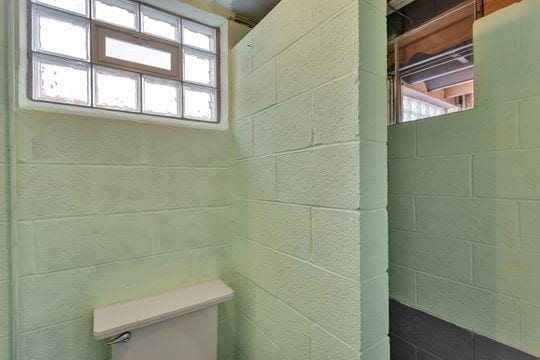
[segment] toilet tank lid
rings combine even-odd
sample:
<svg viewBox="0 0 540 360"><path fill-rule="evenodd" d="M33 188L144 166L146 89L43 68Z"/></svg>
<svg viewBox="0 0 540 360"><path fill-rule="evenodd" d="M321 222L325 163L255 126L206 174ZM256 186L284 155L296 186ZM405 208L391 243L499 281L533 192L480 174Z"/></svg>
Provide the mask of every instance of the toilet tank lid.
<svg viewBox="0 0 540 360"><path fill-rule="evenodd" d="M233 290L220 280L214 280L162 294L131 301L105 306L94 310L94 337L99 340L107 338L173 318L216 305L233 298Z"/></svg>

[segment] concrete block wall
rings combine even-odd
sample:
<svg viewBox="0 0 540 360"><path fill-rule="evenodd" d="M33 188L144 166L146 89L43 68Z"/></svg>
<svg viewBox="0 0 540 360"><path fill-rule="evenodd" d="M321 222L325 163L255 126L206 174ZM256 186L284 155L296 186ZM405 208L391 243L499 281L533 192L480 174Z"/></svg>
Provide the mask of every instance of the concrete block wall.
<svg viewBox="0 0 540 360"><path fill-rule="evenodd" d="M525 0L478 21L475 27L475 84L477 107L473 110L396 126L389 129L389 214L390 240L390 294L395 299L461 326L540 357L540 288L537 281L540 276L540 170L540 129L538 124L540 105L538 72L534 69L540 60L538 19L540 4L533 0Z"/></svg>
<svg viewBox="0 0 540 360"><path fill-rule="evenodd" d="M236 145L235 189L234 266L237 299L236 336L237 354L240 359L388 359L387 274L386 163L385 21L386 5L384 1L358 1L284 0L232 50L231 59L234 141Z"/></svg>
<svg viewBox="0 0 540 360"><path fill-rule="evenodd" d="M110 120L19 110L17 114L18 136L18 201L19 235L16 246L20 249L17 263L19 296L17 324L18 360L43 359L72 359L104 360L110 356L102 344L92 340L92 308L158 293L201 281L218 278L231 282L231 167L232 155L230 137L227 132L165 127ZM221 359L232 358L233 315L234 307L229 304L221 309Z"/></svg>
<svg viewBox="0 0 540 360"><path fill-rule="evenodd" d="M7 183L8 175L7 130L7 99L7 22L4 21L7 10L7 1L0 0L0 360L10 360L10 337L11 333L10 324L10 288L9 277L8 230L8 210L7 195L9 188Z"/></svg>

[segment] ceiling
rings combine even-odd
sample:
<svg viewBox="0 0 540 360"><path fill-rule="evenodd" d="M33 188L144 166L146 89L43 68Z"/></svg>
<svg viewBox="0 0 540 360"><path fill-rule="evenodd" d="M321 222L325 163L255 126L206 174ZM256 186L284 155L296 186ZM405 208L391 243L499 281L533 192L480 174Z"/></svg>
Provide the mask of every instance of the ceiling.
<svg viewBox="0 0 540 360"><path fill-rule="evenodd" d="M214 2L222 6L235 12L236 13L253 21L258 22L268 14L277 4L281 0L214 0Z"/></svg>

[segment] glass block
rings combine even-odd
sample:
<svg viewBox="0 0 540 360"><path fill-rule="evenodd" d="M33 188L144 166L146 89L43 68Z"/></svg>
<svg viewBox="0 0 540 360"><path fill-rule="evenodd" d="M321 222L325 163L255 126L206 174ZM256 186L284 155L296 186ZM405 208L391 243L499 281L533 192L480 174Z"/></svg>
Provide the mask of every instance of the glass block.
<svg viewBox="0 0 540 360"><path fill-rule="evenodd" d="M64 60L40 54L33 54L33 99L39 100L79 105L86 106L90 106L90 65L87 63L74 61Z"/></svg>
<svg viewBox="0 0 540 360"><path fill-rule="evenodd" d="M53 7L74 13L88 17L89 13L89 9L88 2L90 0L32 0L36 3L44 4Z"/></svg>
<svg viewBox="0 0 540 360"><path fill-rule="evenodd" d="M142 6L142 32L173 41L180 41L180 33L181 19L177 17L146 6Z"/></svg>
<svg viewBox="0 0 540 360"><path fill-rule="evenodd" d="M216 85L216 59L215 55L187 48L183 48L183 63L184 79L185 81L198 83L204 85L215 87Z"/></svg>
<svg viewBox="0 0 540 360"><path fill-rule="evenodd" d="M99 107L127 111L140 112L140 75L135 73L94 66L94 106Z"/></svg>
<svg viewBox="0 0 540 360"><path fill-rule="evenodd" d="M83 60L89 60L89 32L90 26L88 20L53 10L37 6L33 6L33 50L43 52L62 55Z"/></svg>
<svg viewBox="0 0 540 360"><path fill-rule="evenodd" d="M217 122L217 115L216 90L199 86L184 84L184 118L199 120L210 122Z"/></svg>
<svg viewBox="0 0 540 360"><path fill-rule="evenodd" d="M139 7L138 3L126 0L93 0L93 18L100 21L131 29L135 30L139 30Z"/></svg>
<svg viewBox="0 0 540 360"><path fill-rule="evenodd" d="M181 89L181 85L179 82L166 80L165 79L143 76L143 112L153 114L170 116L181 117L182 112L181 109L182 96Z"/></svg>
<svg viewBox="0 0 540 360"><path fill-rule="evenodd" d="M137 44L112 37L105 37L105 55L109 57L158 68L168 70L172 70L172 56L169 52Z"/></svg>
<svg viewBox="0 0 540 360"><path fill-rule="evenodd" d="M216 53L216 29L206 26L187 20L183 19L182 23L183 25L182 40L183 44L194 47L204 50Z"/></svg>

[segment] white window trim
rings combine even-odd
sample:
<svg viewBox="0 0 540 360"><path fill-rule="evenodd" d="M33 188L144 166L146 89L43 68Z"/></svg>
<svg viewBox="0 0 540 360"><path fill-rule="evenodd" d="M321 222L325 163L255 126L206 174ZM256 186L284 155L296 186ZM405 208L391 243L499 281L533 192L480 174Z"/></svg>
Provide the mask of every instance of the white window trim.
<svg viewBox="0 0 540 360"><path fill-rule="evenodd" d="M218 130L225 130L229 129L228 118L229 109L228 100L228 56L229 50L228 37L228 21L225 17L204 11L193 6L173 0L164 4L162 0L140 0L138 1L202 23L220 29L220 108L219 123L214 123L181 119L172 119L154 115L125 113L103 109L78 107L65 104L48 103L32 101L29 96L27 83L28 77L28 65L30 60L28 56L28 30L26 25L28 20L27 0L19 0L19 42L20 52L18 90L18 107L22 109L50 112L80 116L93 117L110 120L124 120L157 125L161 125Z"/></svg>

